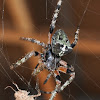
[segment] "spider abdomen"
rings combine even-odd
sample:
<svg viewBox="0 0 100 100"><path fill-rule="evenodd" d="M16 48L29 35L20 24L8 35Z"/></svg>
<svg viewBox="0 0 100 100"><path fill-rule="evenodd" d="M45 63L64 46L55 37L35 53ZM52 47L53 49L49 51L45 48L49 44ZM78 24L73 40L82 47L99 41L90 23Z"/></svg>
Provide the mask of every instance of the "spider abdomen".
<svg viewBox="0 0 100 100"><path fill-rule="evenodd" d="M52 52L57 55L61 57L62 56L66 54L67 51L68 53L68 47L70 47L70 43L68 38L66 34L63 30L60 29L56 31L52 37L51 44L52 48Z"/></svg>

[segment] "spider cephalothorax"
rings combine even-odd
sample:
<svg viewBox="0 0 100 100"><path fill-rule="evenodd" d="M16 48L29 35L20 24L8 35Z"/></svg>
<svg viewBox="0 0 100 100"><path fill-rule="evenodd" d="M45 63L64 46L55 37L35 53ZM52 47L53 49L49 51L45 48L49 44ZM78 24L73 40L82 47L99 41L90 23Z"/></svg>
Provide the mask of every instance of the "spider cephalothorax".
<svg viewBox="0 0 100 100"><path fill-rule="evenodd" d="M61 58L52 53L52 49L49 49L46 53L45 57L45 61L44 64L45 64L47 69L50 70L55 71L53 70L57 69L58 65L57 67L57 63L58 63L60 59Z"/></svg>
<svg viewBox="0 0 100 100"><path fill-rule="evenodd" d="M34 56L38 56L40 57L39 62L36 66L33 72L32 73L33 76L37 75L37 74L45 68L46 69L51 73L47 76L47 78L44 83L46 83L48 79L49 79L52 74L55 79L56 83L56 85L55 89L52 93L50 100L52 100L56 94L56 93L61 91L68 85L72 82L75 77L75 74L73 66L68 64L68 63L62 60L61 61L61 56L62 56L70 52L75 46L77 44L79 32L79 28L78 26L76 33L75 31L75 35L74 42L72 43L70 43L68 38L66 34L63 30L60 29L55 32L53 36L52 35L53 31L55 27L55 25L60 9L62 2L62 0L59 0L57 4L57 7L53 16L50 27L50 30L48 34L48 44L46 44L35 39L22 37L21 39L24 40L29 41L35 43L36 43L44 48L44 49L43 53L39 53L39 52L33 50L20 60L18 60L15 64L11 65L11 69L15 68L19 66L25 62L31 57L34 55ZM58 72L66 73L64 74L69 74L69 76L70 76L68 80L66 80L66 81L61 87L60 73Z"/></svg>

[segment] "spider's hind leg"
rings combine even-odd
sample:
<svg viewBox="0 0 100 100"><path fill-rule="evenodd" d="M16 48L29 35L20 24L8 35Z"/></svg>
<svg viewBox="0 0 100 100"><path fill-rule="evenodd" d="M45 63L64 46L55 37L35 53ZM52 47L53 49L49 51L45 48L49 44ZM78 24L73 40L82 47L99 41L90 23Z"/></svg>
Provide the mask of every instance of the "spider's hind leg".
<svg viewBox="0 0 100 100"><path fill-rule="evenodd" d="M69 74L70 76L69 80L67 80L61 87L61 82L59 73L57 74L53 73L55 74L56 84L55 90L51 93L51 96L49 100L53 100L57 93L64 90L64 88L70 84L73 80L75 77L75 75L74 68L65 62L66 61L61 60L59 63L63 66L60 66L57 70L58 73L59 71L65 73L65 74Z"/></svg>
<svg viewBox="0 0 100 100"><path fill-rule="evenodd" d="M58 13L59 14L62 2L62 0L59 0L57 4L57 6L54 12L52 20L50 25L50 29L48 35L48 44L50 44L51 34L52 34L55 27L56 21L58 17Z"/></svg>
<svg viewBox="0 0 100 100"><path fill-rule="evenodd" d="M55 82L56 80L56 85L60 86L61 84L61 82L59 70L55 70L54 72Z"/></svg>
<svg viewBox="0 0 100 100"><path fill-rule="evenodd" d="M35 43L41 46L45 47L46 45L46 44L35 39L31 38L21 37L20 39L22 40L29 41L33 43Z"/></svg>
<svg viewBox="0 0 100 100"><path fill-rule="evenodd" d="M60 92L61 84L60 75L59 70L55 70L54 72L54 76L56 83L56 85L55 90L51 92L51 95L49 100L53 100L57 93Z"/></svg>
<svg viewBox="0 0 100 100"><path fill-rule="evenodd" d="M69 74L69 76L70 76L68 80L66 80L66 82L61 86L61 90L59 91L61 91L72 82L75 77L74 67L73 66L66 63L66 62L62 60L59 62L62 66L58 68L59 71L65 73L65 74Z"/></svg>

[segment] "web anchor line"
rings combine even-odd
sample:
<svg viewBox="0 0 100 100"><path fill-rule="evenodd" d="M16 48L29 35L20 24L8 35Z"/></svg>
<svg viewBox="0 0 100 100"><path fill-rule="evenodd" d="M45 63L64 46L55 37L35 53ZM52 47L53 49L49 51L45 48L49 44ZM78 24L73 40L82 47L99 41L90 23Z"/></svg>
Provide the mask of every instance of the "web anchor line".
<svg viewBox="0 0 100 100"><path fill-rule="evenodd" d="M0 64L0 65L4 71L5 72L5 76L8 78L11 83L15 82L13 80L5 69L1 63ZM1 72L3 73L2 70Z"/></svg>
<svg viewBox="0 0 100 100"><path fill-rule="evenodd" d="M86 13L91 0L89 0L84 11L82 16L78 25L79 28L82 23L83 21L83 19Z"/></svg>
<svg viewBox="0 0 100 100"><path fill-rule="evenodd" d="M27 84L29 84L27 80L20 74L16 71L14 69L13 71L19 79L23 82L24 82L24 84L28 87L30 86ZM14 81L6 70L0 62L0 65L4 71L5 72L5 76L9 79L12 84L15 83ZM3 56L7 62L7 63L10 67L10 63L6 58L3 52L1 50L1 52ZM0 69L0 71L1 71L1 70Z"/></svg>
<svg viewBox="0 0 100 100"><path fill-rule="evenodd" d="M47 6L47 0L46 1L46 19L48 19L47 16L47 8L48 4Z"/></svg>

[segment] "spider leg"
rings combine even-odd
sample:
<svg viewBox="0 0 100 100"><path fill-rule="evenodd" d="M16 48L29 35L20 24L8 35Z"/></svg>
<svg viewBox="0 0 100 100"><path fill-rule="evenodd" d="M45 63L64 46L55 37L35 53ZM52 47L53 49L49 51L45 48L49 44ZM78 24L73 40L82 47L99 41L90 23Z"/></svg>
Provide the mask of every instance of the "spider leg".
<svg viewBox="0 0 100 100"><path fill-rule="evenodd" d="M46 84L50 77L51 77L52 73L51 71L50 75L49 73L46 79L43 84Z"/></svg>
<svg viewBox="0 0 100 100"><path fill-rule="evenodd" d="M29 41L33 43L35 43L41 46L45 47L46 45L46 44L35 39L31 38L29 38L21 37L20 39L22 40Z"/></svg>
<svg viewBox="0 0 100 100"><path fill-rule="evenodd" d="M51 92L51 96L49 100L53 100L59 90L61 86L60 74L58 70L55 70L54 72L55 82L56 80L56 85L55 90Z"/></svg>
<svg viewBox="0 0 100 100"><path fill-rule="evenodd" d="M52 72L49 74L48 74L47 78L44 82L44 84L46 84L45 81L46 83L52 74L54 75L55 79L57 85L56 86L55 90L51 92L41 91L43 93L50 94L56 94L58 92L56 91L58 87L59 87L61 83L60 78L60 74L58 70L57 70L53 72L55 73L53 74ZM53 95L50 97L52 98L48 100L52 100L53 97L54 99Z"/></svg>
<svg viewBox="0 0 100 100"><path fill-rule="evenodd" d="M35 68L33 72L32 71L32 76L35 76L43 70L43 66L39 63L38 63Z"/></svg>
<svg viewBox="0 0 100 100"><path fill-rule="evenodd" d="M38 93L37 95L32 95L33 99L35 97L41 96L41 93L39 87L38 78L37 80L35 89L39 92Z"/></svg>
<svg viewBox="0 0 100 100"><path fill-rule="evenodd" d="M57 93L57 86L55 89L51 94L51 96L49 100L53 100Z"/></svg>
<svg viewBox="0 0 100 100"><path fill-rule="evenodd" d="M34 56L38 56L40 54L38 52L33 50L34 51L32 51L27 54L20 60L19 60L15 63L10 66L10 69L13 69L19 66L25 62L31 57L34 55Z"/></svg>
<svg viewBox="0 0 100 100"><path fill-rule="evenodd" d="M74 48L76 45L78 41L79 33L80 28L78 27L75 33L75 36L74 41L71 45L71 48Z"/></svg>
<svg viewBox="0 0 100 100"><path fill-rule="evenodd" d="M54 72L55 82L56 80L56 85L61 85L60 74L58 70L55 70Z"/></svg>
<svg viewBox="0 0 100 100"><path fill-rule="evenodd" d="M64 66L59 67L58 69L61 73L62 72L66 74L69 74L70 76L69 80L66 81L61 87L60 91L61 91L72 82L75 77L75 74L73 66L71 66L64 61L62 59L59 63Z"/></svg>
<svg viewBox="0 0 100 100"><path fill-rule="evenodd" d="M48 35L48 44L50 44L51 34L52 34L55 27L56 22L58 15L59 14L62 2L62 0L59 0L57 4L56 11L55 9L54 14L50 25L50 29Z"/></svg>
<svg viewBox="0 0 100 100"><path fill-rule="evenodd" d="M56 74L54 73L56 77L56 84L57 84L54 91L51 93L51 96L49 100L53 100L57 93L61 91L68 85L72 82L75 77L75 75L74 68L65 62L66 61L61 60L59 63L63 66L60 66L57 70L57 72L58 74ZM58 73L59 71L64 73L67 74L67 72L70 76L69 80L68 80L61 86L60 76L59 73Z"/></svg>

